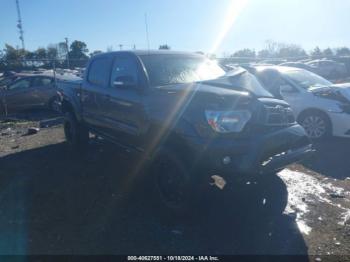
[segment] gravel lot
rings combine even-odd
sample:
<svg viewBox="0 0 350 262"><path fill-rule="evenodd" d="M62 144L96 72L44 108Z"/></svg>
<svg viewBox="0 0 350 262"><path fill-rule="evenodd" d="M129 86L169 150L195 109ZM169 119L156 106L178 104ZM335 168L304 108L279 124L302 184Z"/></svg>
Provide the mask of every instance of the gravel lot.
<svg viewBox="0 0 350 262"><path fill-rule="evenodd" d="M126 183L130 168L135 165L136 157L94 138L87 153L83 156L74 155L65 144L62 127L59 120L54 114L38 112L24 117L19 121L0 122L0 175L1 179L0 198L0 254L195 254L271 254L350 255L350 167L348 156L350 142L342 139L331 139L315 146L318 151L313 158L302 164L293 165L279 173L288 186L289 194L289 203L285 213L273 221L261 222L260 218L238 223L226 217L223 212L214 213L192 225L171 225L162 221L154 210L150 208L145 196L133 193L133 183ZM25 136L29 127L41 127L37 133Z"/></svg>

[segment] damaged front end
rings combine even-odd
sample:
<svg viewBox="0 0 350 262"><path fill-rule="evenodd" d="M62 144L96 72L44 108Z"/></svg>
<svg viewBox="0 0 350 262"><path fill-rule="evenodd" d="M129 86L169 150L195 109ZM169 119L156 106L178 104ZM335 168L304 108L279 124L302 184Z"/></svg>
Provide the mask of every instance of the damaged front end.
<svg viewBox="0 0 350 262"><path fill-rule="evenodd" d="M345 86L339 85L336 85L332 86L327 86L317 87L319 86L311 87L309 90L312 94L318 97L325 99L331 100L337 102L337 106L339 107L339 111L337 110L336 109L337 113L345 113L350 114L350 90L349 88L345 88Z"/></svg>

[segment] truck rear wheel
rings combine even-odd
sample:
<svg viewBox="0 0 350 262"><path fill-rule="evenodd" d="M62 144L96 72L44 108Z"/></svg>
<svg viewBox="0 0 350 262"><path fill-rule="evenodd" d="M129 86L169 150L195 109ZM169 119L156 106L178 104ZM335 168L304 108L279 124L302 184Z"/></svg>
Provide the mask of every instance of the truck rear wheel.
<svg viewBox="0 0 350 262"><path fill-rule="evenodd" d="M87 146L89 137L89 133L87 129L81 124L78 122L76 118L72 112L67 112L65 113L64 122L64 131L66 139L69 145L75 149L79 150L83 149Z"/></svg>

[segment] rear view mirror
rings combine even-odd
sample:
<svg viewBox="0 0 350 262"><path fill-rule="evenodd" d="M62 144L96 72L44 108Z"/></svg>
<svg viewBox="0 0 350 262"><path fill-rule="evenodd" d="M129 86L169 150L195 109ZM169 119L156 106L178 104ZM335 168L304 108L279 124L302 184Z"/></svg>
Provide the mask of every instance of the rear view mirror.
<svg viewBox="0 0 350 262"><path fill-rule="evenodd" d="M113 83L113 86L116 87L133 87L137 85L136 81L134 77L129 75L125 75L127 76L122 76L116 77Z"/></svg>

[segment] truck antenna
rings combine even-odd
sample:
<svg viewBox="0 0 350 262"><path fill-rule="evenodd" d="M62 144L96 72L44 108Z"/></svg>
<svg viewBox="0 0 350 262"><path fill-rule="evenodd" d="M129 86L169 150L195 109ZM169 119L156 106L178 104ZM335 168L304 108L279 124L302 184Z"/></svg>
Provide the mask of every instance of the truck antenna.
<svg viewBox="0 0 350 262"><path fill-rule="evenodd" d="M145 13L145 26L146 32L147 48L149 52L150 50L150 44L149 39L148 24L147 13Z"/></svg>

